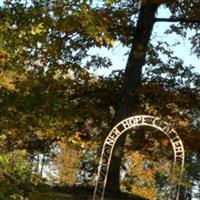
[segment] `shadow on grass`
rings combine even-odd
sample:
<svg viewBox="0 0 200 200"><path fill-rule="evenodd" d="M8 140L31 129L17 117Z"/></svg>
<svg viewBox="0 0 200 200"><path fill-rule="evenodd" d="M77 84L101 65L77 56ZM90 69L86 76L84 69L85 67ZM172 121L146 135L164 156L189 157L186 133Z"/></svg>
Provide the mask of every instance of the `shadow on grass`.
<svg viewBox="0 0 200 200"><path fill-rule="evenodd" d="M40 193L41 200L92 200L93 192L94 188L93 187L75 186L56 186L52 187L48 185L40 185L37 187L37 191ZM138 196L120 192L121 193L107 193L105 196L105 200L148 200ZM40 198L38 199L39 200L40 200Z"/></svg>

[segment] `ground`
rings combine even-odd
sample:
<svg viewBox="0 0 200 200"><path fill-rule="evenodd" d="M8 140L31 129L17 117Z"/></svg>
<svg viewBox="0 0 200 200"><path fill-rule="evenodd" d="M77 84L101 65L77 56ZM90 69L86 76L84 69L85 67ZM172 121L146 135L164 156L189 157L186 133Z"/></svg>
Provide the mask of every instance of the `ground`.
<svg viewBox="0 0 200 200"><path fill-rule="evenodd" d="M93 188L85 188L81 187L75 188L71 188L64 186L62 187L53 187L55 188L48 187L44 187L41 189L34 191L30 199L33 200L92 200ZM116 195L109 194L108 197L105 197L105 200L145 200L142 198L131 195L129 195L122 193L119 194L114 194Z"/></svg>

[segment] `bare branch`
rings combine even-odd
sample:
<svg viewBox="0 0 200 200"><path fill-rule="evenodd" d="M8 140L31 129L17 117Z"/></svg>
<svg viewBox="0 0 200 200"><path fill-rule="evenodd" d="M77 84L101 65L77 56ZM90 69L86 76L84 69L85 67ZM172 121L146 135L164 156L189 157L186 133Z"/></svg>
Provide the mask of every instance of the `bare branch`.
<svg viewBox="0 0 200 200"><path fill-rule="evenodd" d="M194 19L180 18L157 18L156 17L155 22L176 22L191 23L195 23L200 24L200 19Z"/></svg>

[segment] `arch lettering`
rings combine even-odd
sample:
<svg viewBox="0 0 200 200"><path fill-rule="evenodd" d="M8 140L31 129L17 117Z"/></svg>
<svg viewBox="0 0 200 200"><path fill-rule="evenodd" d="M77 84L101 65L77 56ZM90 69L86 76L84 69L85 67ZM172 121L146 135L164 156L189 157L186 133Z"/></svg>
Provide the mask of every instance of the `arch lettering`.
<svg viewBox="0 0 200 200"><path fill-rule="evenodd" d="M183 143L178 134L170 124L164 121L157 117L145 115L136 115L138 116L133 116L125 119L120 122L111 130L106 139L104 143L99 164L98 173L96 179L96 183L93 198L93 200L96 200L96 195L100 196L100 200L103 200L105 191L108 173L114 146L117 140L123 133L132 128L143 126L147 126L152 127L159 130L166 135L171 142L174 154L174 160L172 174L172 181L171 179L172 184L168 200L178 200L179 196L180 184L182 176L184 165L185 156ZM175 170L178 166L181 170L180 171L179 178L180 182L173 182L173 178L175 174Z"/></svg>

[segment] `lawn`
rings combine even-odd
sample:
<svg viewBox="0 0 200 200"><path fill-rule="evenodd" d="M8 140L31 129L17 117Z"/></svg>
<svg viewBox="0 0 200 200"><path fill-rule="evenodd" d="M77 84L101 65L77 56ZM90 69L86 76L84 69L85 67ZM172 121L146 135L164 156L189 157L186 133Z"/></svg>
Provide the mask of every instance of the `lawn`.
<svg viewBox="0 0 200 200"><path fill-rule="evenodd" d="M92 200L93 192L93 188L83 187L82 186L76 187L70 187L66 186L58 187L52 187L45 185L43 185L34 190L34 191L31 196L30 200ZM136 196L128 194L123 193L119 193L114 195L110 194L106 197L105 196L104 200L144 200L143 198Z"/></svg>

